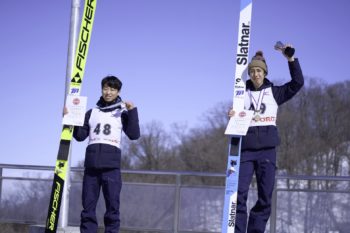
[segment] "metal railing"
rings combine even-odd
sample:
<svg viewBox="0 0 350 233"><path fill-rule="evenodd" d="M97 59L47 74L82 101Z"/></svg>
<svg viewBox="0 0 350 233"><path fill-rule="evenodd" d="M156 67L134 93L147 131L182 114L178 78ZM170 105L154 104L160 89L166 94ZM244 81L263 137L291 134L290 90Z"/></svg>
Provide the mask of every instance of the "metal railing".
<svg viewBox="0 0 350 233"><path fill-rule="evenodd" d="M213 207L217 208L215 220L212 220L210 214L204 216L202 222L211 221L216 224L209 223L206 225L219 225L222 217L217 214L223 201L224 185L196 184L196 181L187 181L188 177L195 177L202 180L213 179L211 178L222 180L218 182L223 184L226 175L221 173L186 172L173 171L151 171L129 170L122 170L123 176L148 176L161 177L168 176L173 178L165 182L153 178L154 183L150 181L144 182L137 181L133 182L124 182L126 190L131 193L130 190L141 187L141 190L151 190L157 187L166 193L165 201L173 203L169 207L171 213L167 215L165 225L173 225L169 227L154 227L140 226L128 224L121 227L127 230L146 230L156 232L173 232L177 233L192 232L218 232L218 226L213 230L208 230L208 226L196 230L192 230L183 223L186 220L190 222L197 218L197 214L193 220L189 220L182 216L188 211L196 214L200 211L207 212L214 206L205 207L208 203L222 199L222 202ZM277 233L278 217L278 205L279 195L287 194L288 198L293 199L293 194L308 193L314 193L349 194L350 201L350 176L342 177L316 176L282 176L276 176L276 183L272 203L272 211L269 223L269 233ZM4 176L4 170L23 170L46 171L52 171L53 176L54 166L18 165L0 164L0 208L4 189L3 181L32 181L36 182L41 181L47 182L51 185L52 178L36 178L16 176ZM211 191L215 194L213 199L208 199L197 205L199 209L203 207L207 211L199 210L192 210L183 202L187 200L192 200L193 204L197 203L197 197L195 192L199 190L205 193ZM72 167L70 172L75 173L83 172L83 168L79 167ZM72 185L76 184L80 184L81 180L72 180ZM307 196L302 200L312 200ZM27 218L22 220L27 223ZM287 198L281 197L281 201ZM154 196L156 192L149 195ZM293 205L291 200L289 205ZM284 224L279 223L280 227ZM168 220L172 217L172 221ZM219 194L222 193L222 198ZM350 208L350 203L347 204ZM159 197L152 197L156 199ZM128 207L127 209L133 209Z"/></svg>

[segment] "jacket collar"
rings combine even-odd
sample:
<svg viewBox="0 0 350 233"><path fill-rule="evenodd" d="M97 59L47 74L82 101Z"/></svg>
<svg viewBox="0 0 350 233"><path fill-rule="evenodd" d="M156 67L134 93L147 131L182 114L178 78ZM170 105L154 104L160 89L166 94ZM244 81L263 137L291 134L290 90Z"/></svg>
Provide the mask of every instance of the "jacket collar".
<svg viewBox="0 0 350 233"><path fill-rule="evenodd" d="M102 95L96 104L99 109L100 110L104 112L109 112L119 108L120 109L122 108L122 104L123 104L121 97L119 95L114 101L110 102L106 102L103 98Z"/></svg>
<svg viewBox="0 0 350 233"><path fill-rule="evenodd" d="M252 79L247 80L246 83L246 89L248 90L255 91L259 91L267 88L273 86L273 84L269 79L265 78L262 85L257 89L255 89L255 88L252 81L250 80Z"/></svg>

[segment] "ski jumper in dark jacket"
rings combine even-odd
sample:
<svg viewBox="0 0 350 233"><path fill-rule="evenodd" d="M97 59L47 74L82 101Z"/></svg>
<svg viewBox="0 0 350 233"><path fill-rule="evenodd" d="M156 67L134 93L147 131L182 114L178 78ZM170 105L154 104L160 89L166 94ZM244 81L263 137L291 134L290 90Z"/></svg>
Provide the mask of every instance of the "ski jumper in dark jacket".
<svg viewBox="0 0 350 233"><path fill-rule="evenodd" d="M259 112L253 119L246 135L242 137L240 172L239 176L237 208L236 224L235 233L246 233L246 228L248 233L263 233L271 212L271 201L274 185L276 165L276 147L280 142L276 123L278 106L284 103L290 99L300 90L304 83L304 79L298 59L296 57L293 61L289 61L288 64L291 77L291 81L281 86L274 86L269 80L265 78L262 85L256 90L251 80L247 80L246 85L245 108ZM248 224L247 228L247 208L246 204L249 188L254 173L255 171L258 191L258 199L254 207L250 210Z"/></svg>
<svg viewBox="0 0 350 233"><path fill-rule="evenodd" d="M83 127L75 127L73 136L78 141L82 141L89 137L88 145L86 149L85 160L84 164L85 168L83 182L82 198L83 210L81 214L81 224L80 228L82 233L96 233L98 225L96 215L96 207L100 192L101 186L106 204L106 211L104 218L105 232L118 232L120 225L119 211L120 195L122 184L120 169L121 159L121 151L120 147L122 130L132 140L137 140L140 136L140 132L137 108L127 110L119 97L111 103L107 103L102 98L97 102L97 107L89 110L86 114Z"/></svg>

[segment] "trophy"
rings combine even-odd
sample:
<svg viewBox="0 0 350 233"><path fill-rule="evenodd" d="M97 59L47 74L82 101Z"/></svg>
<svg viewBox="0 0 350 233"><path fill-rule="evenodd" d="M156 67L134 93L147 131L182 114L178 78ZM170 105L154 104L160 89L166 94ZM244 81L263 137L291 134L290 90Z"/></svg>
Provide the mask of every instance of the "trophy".
<svg viewBox="0 0 350 233"><path fill-rule="evenodd" d="M276 50L280 50L283 51L284 54L290 58L294 55L295 51L295 49L291 47L288 47L284 48L285 45L280 41L277 41L274 47Z"/></svg>

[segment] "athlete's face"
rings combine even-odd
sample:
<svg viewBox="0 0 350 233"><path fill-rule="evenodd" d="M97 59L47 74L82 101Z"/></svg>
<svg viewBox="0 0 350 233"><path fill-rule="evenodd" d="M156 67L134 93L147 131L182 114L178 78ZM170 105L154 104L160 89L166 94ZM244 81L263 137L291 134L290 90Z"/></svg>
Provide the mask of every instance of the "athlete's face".
<svg viewBox="0 0 350 233"><path fill-rule="evenodd" d="M111 102L115 100L118 96L119 95L119 91L117 89L109 87L110 86L105 85L102 89L102 95L103 99L107 102Z"/></svg>
<svg viewBox="0 0 350 233"><path fill-rule="evenodd" d="M265 76L265 74L264 70L259 67L251 67L249 71L249 76L253 83L255 88L258 89L263 83Z"/></svg>

